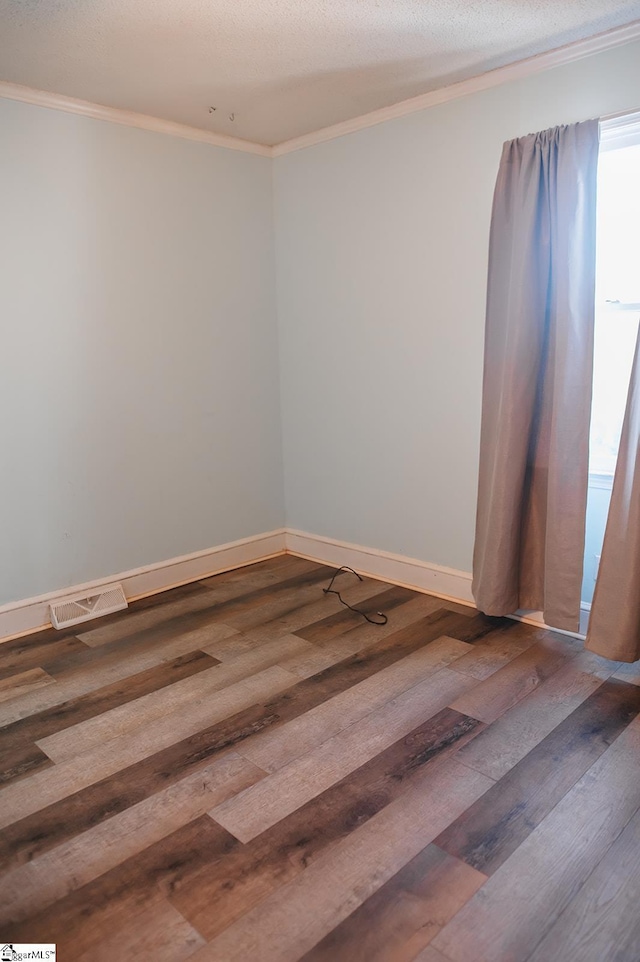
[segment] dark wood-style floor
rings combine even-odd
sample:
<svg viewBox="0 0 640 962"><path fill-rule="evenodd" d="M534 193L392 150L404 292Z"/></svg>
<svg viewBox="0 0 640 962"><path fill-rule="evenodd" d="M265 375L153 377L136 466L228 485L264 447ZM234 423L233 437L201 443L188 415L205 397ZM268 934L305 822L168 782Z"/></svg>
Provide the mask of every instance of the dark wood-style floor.
<svg viewBox="0 0 640 962"><path fill-rule="evenodd" d="M332 571L311 562L283 556L137 602L129 610L64 634L49 631L0 645L0 864L0 941L57 942L61 962L179 962L295 962L638 962L640 954L640 678L635 671L586 653L571 639L377 582L340 576L346 600L389 615L386 627L371 626L320 591Z"/></svg>

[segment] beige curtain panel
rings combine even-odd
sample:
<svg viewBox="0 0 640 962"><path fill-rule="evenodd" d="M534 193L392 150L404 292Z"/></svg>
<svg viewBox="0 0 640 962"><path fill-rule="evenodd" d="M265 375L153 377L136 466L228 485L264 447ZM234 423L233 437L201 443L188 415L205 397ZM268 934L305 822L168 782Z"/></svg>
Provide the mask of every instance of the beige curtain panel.
<svg viewBox="0 0 640 962"><path fill-rule="evenodd" d="M596 195L599 125L595 120L530 135L504 144L495 192L491 224L478 502L472 588L478 609L490 615L505 615L520 609L542 610L548 625L571 631L578 630L588 476L589 431L594 329Z"/></svg>
<svg viewBox="0 0 640 962"><path fill-rule="evenodd" d="M633 663L640 658L640 334L636 346L628 397L597 581L590 616L586 647L609 659Z"/></svg>

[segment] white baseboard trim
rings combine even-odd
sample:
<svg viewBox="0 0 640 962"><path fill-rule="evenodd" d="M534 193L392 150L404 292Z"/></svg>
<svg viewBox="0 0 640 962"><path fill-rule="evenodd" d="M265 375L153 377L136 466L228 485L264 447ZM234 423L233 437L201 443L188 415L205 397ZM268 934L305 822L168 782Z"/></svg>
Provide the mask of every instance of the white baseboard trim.
<svg viewBox="0 0 640 962"><path fill-rule="evenodd" d="M363 575L470 607L475 607L471 589L471 573L368 547L296 530L283 528L197 552L55 591L29 599L0 606L0 643L50 627L49 604L69 594L81 594L115 581L123 584L127 600L132 601L210 576L286 553L320 563L338 567L348 565ZM519 611L511 618L541 628L547 628L540 611ZM583 639L587 623L581 618L581 633L573 633L554 628L548 629Z"/></svg>
<svg viewBox="0 0 640 962"><path fill-rule="evenodd" d="M471 607L475 607L471 589L472 573L437 565L383 551L287 528L285 541L287 553L322 563L336 566L347 565L364 575ZM585 634L565 631L547 626L540 611L519 611L510 616L515 620L540 628L583 639ZM581 630L586 630L581 619Z"/></svg>
<svg viewBox="0 0 640 962"><path fill-rule="evenodd" d="M285 553L285 529L279 529L229 543L116 574L79 585L75 585L25 600L0 606L0 641L4 641L50 627L49 606L53 601L70 594L80 594L113 582L122 582L127 600L131 601L229 570Z"/></svg>
<svg viewBox="0 0 640 962"><path fill-rule="evenodd" d="M308 559L335 566L348 565L363 575L422 592L470 606L475 605L471 592L471 573L433 564L388 552L291 529L286 529L286 552Z"/></svg>

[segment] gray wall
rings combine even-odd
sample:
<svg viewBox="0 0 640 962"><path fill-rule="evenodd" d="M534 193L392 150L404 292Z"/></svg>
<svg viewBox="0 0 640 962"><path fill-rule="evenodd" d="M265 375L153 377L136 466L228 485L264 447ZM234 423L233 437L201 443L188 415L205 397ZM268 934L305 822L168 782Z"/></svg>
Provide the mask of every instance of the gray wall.
<svg viewBox="0 0 640 962"><path fill-rule="evenodd" d="M640 106L640 44L633 44L281 157L275 162L278 292L287 522L292 527L468 571L471 567L477 478L488 235L493 188L503 141L532 131Z"/></svg>
<svg viewBox="0 0 640 962"><path fill-rule="evenodd" d="M272 161L0 99L0 420L0 605L273 529L286 521L292 527L465 570L471 566L476 490L488 229L493 188L502 141L529 131L640 106L640 44L634 44L279 158L274 164L277 246L273 242ZM276 257L285 476L283 486L276 316Z"/></svg>
<svg viewBox="0 0 640 962"><path fill-rule="evenodd" d="M116 573L279 527L284 522L274 281L271 160L8 101L0 100L0 423L0 604Z"/></svg>

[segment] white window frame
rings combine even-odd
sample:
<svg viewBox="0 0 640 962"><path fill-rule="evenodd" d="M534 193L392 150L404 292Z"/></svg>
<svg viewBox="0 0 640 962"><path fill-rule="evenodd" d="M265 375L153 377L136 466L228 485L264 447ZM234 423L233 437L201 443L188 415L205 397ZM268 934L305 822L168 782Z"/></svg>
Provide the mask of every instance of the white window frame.
<svg viewBox="0 0 640 962"><path fill-rule="evenodd" d="M640 110L633 112L613 115L600 119L600 151L606 151L618 149L629 146L640 144Z"/></svg>

